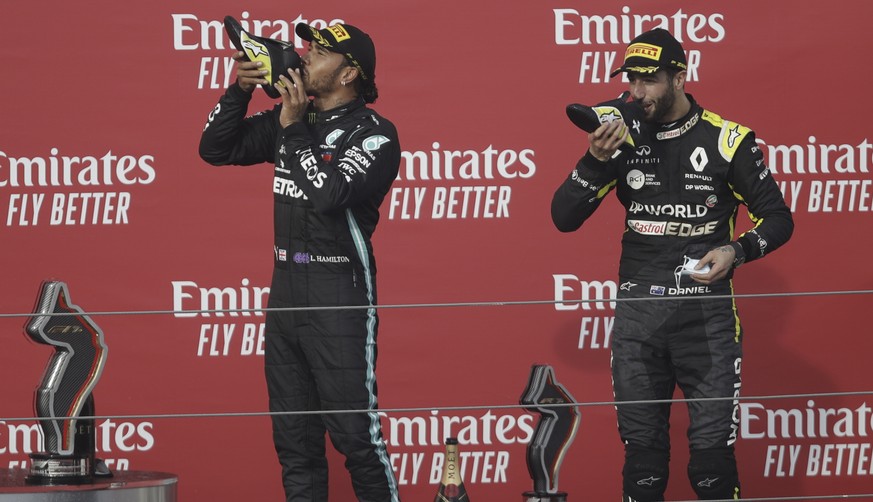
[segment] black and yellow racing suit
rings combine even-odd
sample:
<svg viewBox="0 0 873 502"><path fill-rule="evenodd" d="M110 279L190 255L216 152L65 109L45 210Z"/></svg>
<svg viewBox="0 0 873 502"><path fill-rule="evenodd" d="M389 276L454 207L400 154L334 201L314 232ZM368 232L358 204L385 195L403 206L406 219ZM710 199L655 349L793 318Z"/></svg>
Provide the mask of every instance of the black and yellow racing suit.
<svg viewBox="0 0 873 502"><path fill-rule="evenodd" d="M653 301L618 301L612 335L612 371L616 401L670 400L677 383L686 398L732 398L739 395L742 331L732 295L732 276L709 286L694 282L681 268L687 258L699 259L711 249L728 244L734 246L739 261L751 262L778 248L791 237L794 222L750 129L703 109L688 95L692 107L686 116L668 125L644 123L638 108L629 103L622 110L635 146L602 162L587 152L554 195L551 208L554 225L562 232L576 231L595 211L609 192L614 190L625 209L625 226L619 270L619 300L648 298ZM739 492L733 448L738 432L738 404L733 399L689 402L690 426L688 434L692 454L688 472L695 490L703 498L731 498ZM624 475L625 495L632 500L660 500L668 477L670 404L656 403L617 406L619 433L627 448ZM734 229L739 205L746 205L755 228L737 237Z"/></svg>

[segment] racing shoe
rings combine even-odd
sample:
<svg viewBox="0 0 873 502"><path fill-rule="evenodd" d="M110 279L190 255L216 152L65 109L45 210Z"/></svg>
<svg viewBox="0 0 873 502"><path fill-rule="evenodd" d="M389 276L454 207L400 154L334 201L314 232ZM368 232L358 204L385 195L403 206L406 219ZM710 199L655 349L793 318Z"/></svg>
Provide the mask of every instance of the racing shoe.
<svg viewBox="0 0 873 502"><path fill-rule="evenodd" d="M263 63L263 69L268 72L264 78L270 83L260 85L270 98L279 98L281 94L275 89L274 84L280 81L279 76L283 74L287 75L287 70L300 68L301 60L292 43L253 35L244 30L239 22L231 16L225 16L224 21L225 29L231 42L238 50L244 52L249 61L258 61Z"/></svg>
<svg viewBox="0 0 873 502"><path fill-rule="evenodd" d="M630 129L634 125L633 121L640 123L631 107L638 106L626 100L630 93L625 91L620 97L614 100L605 102L593 107L576 103L566 106L566 113L572 123L584 131L590 133L596 130L601 124L608 123L618 120L623 120ZM636 147L633 137L629 134L625 142L621 145L620 149L627 150L632 150Z"/></svg>

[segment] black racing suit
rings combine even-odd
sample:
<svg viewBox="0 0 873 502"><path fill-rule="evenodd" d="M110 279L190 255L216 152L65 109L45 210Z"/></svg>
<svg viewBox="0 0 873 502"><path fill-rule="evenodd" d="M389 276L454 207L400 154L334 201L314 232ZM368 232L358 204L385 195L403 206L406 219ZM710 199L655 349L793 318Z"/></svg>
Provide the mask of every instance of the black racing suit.
<svg viewBox="0 0 873 502"><path fill-rule="evenodd" d="M325 456L325 428L336 448L343 454L359 501L398 501L397 486L383 440L377 409L375 372L377 323L376 300L376 269L371 239L379 218L378 208L398 173L401 151L395 126L359 101L323 113L310 109L303 120L283 129L278 119L281 106L245 118L251 95L235 84L230 87L210 115L200 143L200 156L213 165L274 163L274 268L269 300L269 308L359 306L365 308L268 311L266 322L265 367L270 412L313 410L372 410L364 413L334 413L302 415L273 415L273 438L282 469L287 500L328 500L327 464Z"/></svg>
<svg viewBox="0 0 873 502"><path fill-rule="evenodd" d="M578 229L614 188L626 212L619 272L619 299L647 298L655 301L618 301L612 335L612 370L616 401L669 400L677 383L687 399L739 396L742 332L733 298L707 298L732 294L732 271L726 279L705 287L680 272L686 257L698 259L710 250L729 243L737 252L738 262L754 260L786 243L793 231L793 219L749 129L703 109L688 95L692 105L688 115L668 126L643 122L638 106L626 106L623 113L636 147L602 162L587 152L555 194L552 203L552 221L564 233ZM688 435L692 454L688 470L692 485L702 499L731 498L740 495L733 448L738 432L738 402L731 400L689 402L690 425ZM662 500L668 474L670 404L623 405L617 406L619 433L626 446L624 484L626 497L638 500ZM755 227L733 240L738 205L745 204Z"/></svg>

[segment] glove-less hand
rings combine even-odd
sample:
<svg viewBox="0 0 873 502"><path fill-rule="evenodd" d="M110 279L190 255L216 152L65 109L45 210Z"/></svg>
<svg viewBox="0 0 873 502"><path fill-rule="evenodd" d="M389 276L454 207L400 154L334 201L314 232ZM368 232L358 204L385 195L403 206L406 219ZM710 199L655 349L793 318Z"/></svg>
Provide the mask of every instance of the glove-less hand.
<svg viewBox="0 0 873 502"><path fill-rule="evenodd" d="M618 99L601 104L593 107L576 103L566 106L566 112L568 117L574 125L586 132L591 133L598 129L602 124L612 122L616 120L621 120L625 122L629 128L633 125L628 123L629 117L625 115L632 111L629 107L637 106L633 103L626 102L630 92L625 91ZM633 139L629 134L626 140L619 148L625 150L632 150L636 147Z"/></svg>

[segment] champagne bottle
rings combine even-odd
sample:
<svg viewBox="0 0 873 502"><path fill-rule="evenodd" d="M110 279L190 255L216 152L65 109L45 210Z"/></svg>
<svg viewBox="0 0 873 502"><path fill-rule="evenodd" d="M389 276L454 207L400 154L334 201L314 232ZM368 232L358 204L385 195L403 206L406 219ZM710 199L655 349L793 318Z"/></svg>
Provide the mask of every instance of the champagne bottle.
<svg viewBox="0 0 873 502"><path fill-rule="evenodd" d="M445 442L446 444L446 450L441 483L434 502L470 502L465 487L461 478L460 463L458 453L458 442L457 438L447 438Z"/></svg>

